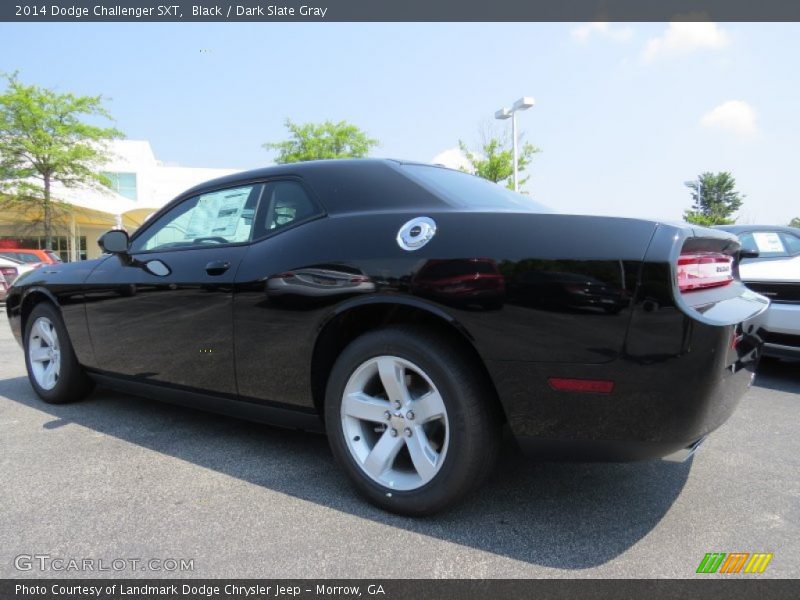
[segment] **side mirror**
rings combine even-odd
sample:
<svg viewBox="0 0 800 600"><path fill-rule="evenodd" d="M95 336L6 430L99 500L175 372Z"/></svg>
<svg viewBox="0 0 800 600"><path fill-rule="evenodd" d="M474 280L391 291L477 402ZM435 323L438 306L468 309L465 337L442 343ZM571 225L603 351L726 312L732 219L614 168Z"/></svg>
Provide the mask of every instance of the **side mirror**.
<svg viewBox="0 0 800 600"><path fill-rule="evenodd" d="M759 257L760 253L758 249L751 247L742 247L739 254L740 259L751 258L755 258Z"/></svg>
<svg viewBox="0 0 800 600"><path fill-rule="evenodd" d="M123 254L127 253L129 246L129 238L127 232L120 230L110 230L101 236L98 240L98 244L104 252L114 254Z"/></svg>

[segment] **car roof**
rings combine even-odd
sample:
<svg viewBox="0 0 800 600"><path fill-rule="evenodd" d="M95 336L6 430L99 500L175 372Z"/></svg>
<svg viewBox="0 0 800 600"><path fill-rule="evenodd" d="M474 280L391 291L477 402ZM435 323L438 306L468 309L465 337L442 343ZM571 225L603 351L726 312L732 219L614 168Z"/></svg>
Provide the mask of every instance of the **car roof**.
<svg viewBox="0 0 800 600"><path fill-rule="evenodd" d="M772 225L724 225L722 226L715 226L715 228L727 231L731 233L737 234L749 232L778 232L791 233L800 237L800 228Z"/></svg>
<svg viewBox="0 0 800 600"><path fill-rule="evenodd" d="M230 184L274 177L291 176L306 176L315 174L322 171L329 172L333 166L336 171L347 172L373 171L390 165L411 164L423 164L393 159L357 158L350 159L333 159L306 161L283 164L277 164L265 167L238 172L204 182L189 189L183 195L187 195L207 188L218 187L224 187Z"/></svg>
<svg viewBox="0 0 800 600"><path fill-rule="evenodd" d="M300 177L319 195L329 213L338 213L381 210L410 209L409 198L413 198L415 207L439 207L446 211L449 206L434 194L426 190L406 176L398 167L402 165L422 165L448 170L445 166L403 160L364 158L360 159L330 159L283 164L239 172L205 182L190 188L167 205L166 209L181 199L204 192L239 184L243 185L269 178Z"/></svg>

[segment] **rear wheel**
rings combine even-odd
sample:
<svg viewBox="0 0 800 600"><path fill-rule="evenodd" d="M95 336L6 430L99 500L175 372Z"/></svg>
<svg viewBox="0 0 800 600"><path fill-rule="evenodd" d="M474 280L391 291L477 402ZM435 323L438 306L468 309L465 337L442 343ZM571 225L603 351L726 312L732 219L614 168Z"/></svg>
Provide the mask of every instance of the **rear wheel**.
<svg viewBox="0 0 800 600"><path fill-rule="evenodd" d="M458 346L422 329L407 327L393 327L364 334L349 345L335 363L328 384L326 398L326 425L333 453L360 493L373 503L387 510L408 515L432 514L456 502L485 479L496 458L499 442L499 420L494 409L492 392L480 372Z"/></svg>
<svg viewBox="0 0 800 600"><path fill-rule="evenodd" d="M27 320L24 339L26 364L29 379L33 388L43 401L54 404L66 403L81 399L91 392L94 385L78 362L72 347L65 327L58 311L50 303L40 303L34 307Z"/></svg>

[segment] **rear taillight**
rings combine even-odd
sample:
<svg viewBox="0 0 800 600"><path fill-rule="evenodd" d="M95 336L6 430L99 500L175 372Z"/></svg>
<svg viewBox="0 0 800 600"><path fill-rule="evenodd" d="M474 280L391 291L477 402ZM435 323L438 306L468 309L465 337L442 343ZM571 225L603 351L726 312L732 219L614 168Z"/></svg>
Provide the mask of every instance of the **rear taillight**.
<svg viewBox="0 0 800 600"><path fill-rule="evenodd" d="M680 255L677 267L677 279L680 292L687 292L695 290L727 285L733 281L733 257L719 253L701 252L703 253L685 253Z"/></svg>

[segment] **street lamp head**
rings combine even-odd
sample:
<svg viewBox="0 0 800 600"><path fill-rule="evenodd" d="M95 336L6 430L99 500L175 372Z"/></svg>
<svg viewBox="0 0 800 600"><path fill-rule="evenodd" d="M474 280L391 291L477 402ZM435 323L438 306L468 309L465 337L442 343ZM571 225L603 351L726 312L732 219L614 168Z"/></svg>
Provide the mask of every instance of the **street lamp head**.
<svg viewBox="0 0 800 600"><path fill-rule="evenodd" d="M506 108L503 108L495 112L495 117L496 119L500 119L502 120L510 118L512 115L512 111Z"/></svg>
<svg viewBox="0 0 800 600"><path fill-rule="evenodd" d="M534 98L525 96L519 99L513 104L513 111L525 110L532 107L535 103Z"/></svg>

